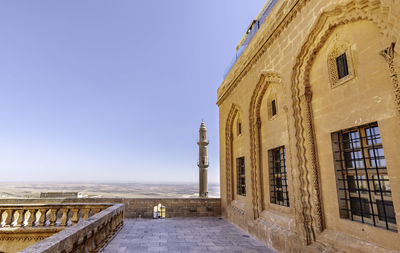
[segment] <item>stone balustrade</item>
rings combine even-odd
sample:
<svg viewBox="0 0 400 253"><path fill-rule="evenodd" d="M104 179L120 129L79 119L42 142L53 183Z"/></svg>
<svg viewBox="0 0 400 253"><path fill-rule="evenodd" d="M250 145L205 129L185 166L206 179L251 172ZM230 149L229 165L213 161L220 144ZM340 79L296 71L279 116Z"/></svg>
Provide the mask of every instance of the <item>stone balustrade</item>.
<svg viewBox="0 0 400 253"><path fill-rule="evenodd" d="M140 217L145 218L153 218L153 207L159 203L160 203L166 207L166 218L179 217L201 217L212 216L216 217L221 215L221 198L69 198L67 199L0 199L0 204L11 204L15 205L18 204L22 205L38 203L47 204L70 203L85 203L89 205L96 203L101 204L99 203L125 204L125 218L136 218Z"/></svg>
<svg viewBox="0 0 400 253"><path fill-rule="evenodd" d="M0 205L0 228L31 228L54 227L67 227L75 224L82 220L86 220L91 216L98 213L103 210L107 209L112 204L22 204L18 205L10 204Z"/></svg>
<svg viewBox="0 0 400 253"><path fill-rule="evenodd" d="M95 252L99 249L116 233L123 223L122 218L153 218L153 206L159 203L167 207L166 218L179 217L190 217L221 216L221 199L217 198L101 198L71 198L69 199L0 199L0 252L14 253L24 249L29 250L23 252ZM67 245L65 251L62 245Z"/></svg>
<svg viewBox="0 0 400 253"><path fill-rule="evenodd" d="M77 223L77 224L66 229L33 245L32 246L21 251L21 253L37 253L44 252L42 253L59 252L67 253L74 252L98 252L110 241L123 225L124 209L124 204L116 204L92 216L87 219Z"/></svg>

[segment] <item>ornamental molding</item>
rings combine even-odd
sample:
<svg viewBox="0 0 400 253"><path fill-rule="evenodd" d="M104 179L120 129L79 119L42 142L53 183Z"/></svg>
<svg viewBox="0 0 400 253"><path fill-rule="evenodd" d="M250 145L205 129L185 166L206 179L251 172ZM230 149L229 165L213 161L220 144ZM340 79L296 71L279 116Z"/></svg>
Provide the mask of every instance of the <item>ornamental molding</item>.
<svg viewBox="0 0 400 253"><path fill-rule="evenodd" d="M336 39L333 43L329 49L328 57L327 58L328 74L331 88L335 88L355 78L355 72L353 62L353 54L351 48L351 44L346 41ZM348 75L340 79L339 78L337 63L336 58L345 53L346 58L348 71Z"/></svg>
<svg viewBox="0 0 400 253"><path fill-rule="evenodd" d="M40 241L49 237L53 235L54 234L50 234L48 235L42 235L38 236L32 235L1 235L0 237L0 241Z"/></svg>
<svg viewBox="0 0 400 253"><path fill-rule="evenodd" d="M384 7L381 0L357 0L355 1L347 1L340 5L329 8L321 13L312 27L310 32L306 37L300 51L297 55L291 78L291 91L295 132L296 140L295 138L297 164L293 166L298 168L296 173L294 190L296 195L300 197L300 201L295 202L295 215L298 226L298 232L304 239L306 244L310 244L316 240L316 234L320 233L324 228L324 224L322 208L322 202L320 194L320 179L319 166L317 158L317 148L315 144L315 134L313 126L313 120L311 104L312 91L309 81L312 64L318 52L326 42L330 35L336 27L362 20L366 20L375 24L380 30L383 40L396 41L393 34L399 34L394 24L389 22L398 20L390 11L390 7ZM398 83L397 74L391 72L396 94L398 94ZM381 54L390 59L390 49L387 49ZM400 94L396 99L400 109ZM390 61L387 60L390 68ZM395 70L394 66L391 67Z"/></svg>
<svg viewBox="0 0 400 253"><path fill-rule="evenodd" d="M394 61L395 57L395 42L392 42L390 46L380 52L380 53L385 59L388 65L389 70L390 72L390 76L392 83L394 91L396 107L400 117L400 91L398 75Z"/></svg>

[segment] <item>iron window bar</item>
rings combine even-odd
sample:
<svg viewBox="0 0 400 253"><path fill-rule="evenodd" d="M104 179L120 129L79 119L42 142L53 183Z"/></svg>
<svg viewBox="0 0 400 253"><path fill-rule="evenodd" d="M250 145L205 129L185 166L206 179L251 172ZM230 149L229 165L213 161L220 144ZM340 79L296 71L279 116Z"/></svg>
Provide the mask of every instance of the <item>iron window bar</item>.
<svg viewBox="0 0 400 253"><path fill-rule="evenodd" d="M246 191L245 172L245 161L244 157L240 157L236 159L237 173L237 194L242 196L246 196Z"/></svg>
<svg viewBox="0 0 400 253"><path fill-rule="evenodd" d="M268 151L269 155L270 187L270 201L271 203L289 207L289 202L288 183L287 176L286 159L285 148L286 147L282 146Z"/></svg>
<svg viewBox="0 0 400 253"><path fill-rule="evenodd" d="M337 139L332 142L339 148L335 152L340 159L335 159L336 164L340 164L339 168L335 168L341 177L337 178L339 183L338 190L345 196L338 199L342 203L339 208L347 214L341 216L352 220L393 231L397 231L395 214L389 180L387 173L385 157L383 151L383 147L379 131L377 122L344 130L334 133Z"/></svg>

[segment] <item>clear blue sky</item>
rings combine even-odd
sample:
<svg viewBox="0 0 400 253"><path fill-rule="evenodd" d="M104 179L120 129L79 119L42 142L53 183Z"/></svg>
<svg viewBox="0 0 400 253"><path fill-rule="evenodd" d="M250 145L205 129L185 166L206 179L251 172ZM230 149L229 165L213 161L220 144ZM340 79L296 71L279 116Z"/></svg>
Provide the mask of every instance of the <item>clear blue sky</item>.
<svg viewBox="0 0 400 253"><path fill-rule="evenodd" d="M209 182L219 182L219 159L218 108L216 104L216 90L222 81L224 71L235 54L235 47L264 4L266 0L142 0L57 0L6 0L0 2L0 159L1 181L69 181L73 182L92 181L192 182L198 182L198 148L196 143L200 123L203 118L208 128L210 165L209 172Z"/></svg>

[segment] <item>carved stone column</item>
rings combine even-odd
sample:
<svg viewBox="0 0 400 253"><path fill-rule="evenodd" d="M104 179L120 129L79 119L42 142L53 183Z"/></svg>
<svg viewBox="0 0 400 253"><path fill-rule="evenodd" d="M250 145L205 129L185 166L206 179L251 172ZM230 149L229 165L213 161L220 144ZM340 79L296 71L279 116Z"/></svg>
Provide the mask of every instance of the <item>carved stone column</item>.
<svg viewBox="0 0 400 253"><path fill-rule="evenodd" d="M314 131L313 122L312 103L311 105L312 97L312 92L310 87L308 86L305 91L305 102L306 100L305 112L306 116L305 121L306 143L307 147L309 150L309 158L311 170L310 176L311 182L312 192L311 190L312 208L311 212L313 223L313 229L317 232L322 232L323 228L323 220L321 199L320 192L320 178L319 165L317 155L317 150Z"/></svg>
<svg viewBox="0 0 400 253"><path fill-rule="evenodd" d="M320 195L319 170L316 147L315 137L313 123L312 107L311 103L312 99L312 93L311 88L306 84L303 92L303 94L299 96L300 112L301 113L300 122L302 128L298 134L299 142L298 150L299 166L298 168L299 176L298 180L299 184L300 203L296 207L296 218L299 226L299 231L304 237L306 244L310 244L316 240L316 234L323 230L322 211L322 205Z"/></svg>
<svg viewBox="0 0 400 253"><path fill-rule="evenodd" d="M264 180L263 176L262 159L262 147L261 134L261 130L262 122L260 117L257 117L256 124L256 133L257 139L256 139L258 164L258 174L257 176L259 180L257 180L257 187L259 192L258 203L258 215L265 209L264 190Z"/></svg>

